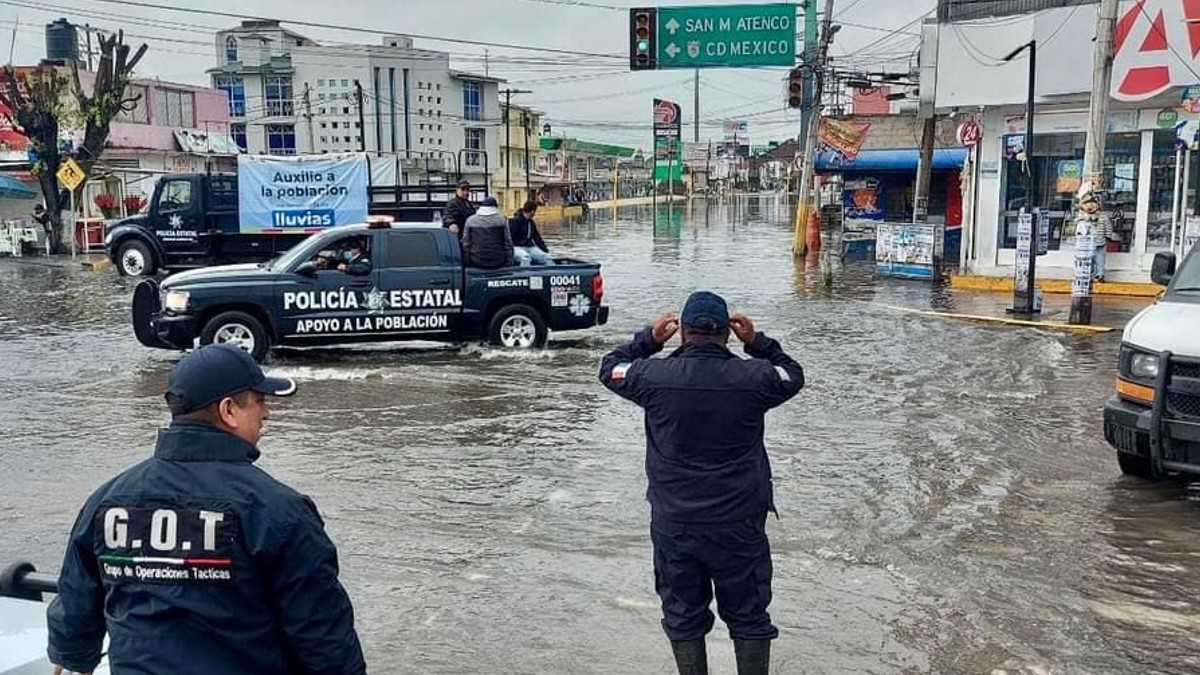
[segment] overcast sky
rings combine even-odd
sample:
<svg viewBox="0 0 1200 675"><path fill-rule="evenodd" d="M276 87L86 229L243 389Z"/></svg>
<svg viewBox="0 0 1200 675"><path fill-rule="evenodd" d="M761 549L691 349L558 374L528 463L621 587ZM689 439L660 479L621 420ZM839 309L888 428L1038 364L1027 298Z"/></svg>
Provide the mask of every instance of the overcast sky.
<svg viewBox="0 0 1200 675"><path fill-rule="evenodd" d="M415 35L418 47L451 52L453 68L483 73L485 47L427 39L443 37L620 56L627 55L628 6L651 4L640 0L292 0L142 0L150 4L184 8L193 7L239 15L324 23ZM512 98L543 111L555 134L646 148L650 143L649 124L651 101L655 96L674 100L683 106L684 138L690 142L694 117L692 71L628 72L628 61L487 47L490 75L506 78L512 87L534 91ZM59 17L107 29L125 28L131 42L148 42L150 50L138 69L139 76L210 85L205 69L215 65L214 31L235 26L239 19L140 7L96 0L0 0L0 43L13 47L15 64L34 63L44 56L44 24ZM841 66L905 72L915 60L919 22L906 27L909 34L888 34L934 9L935 0L834 0L835 23L847 22L836 36L831 53ZM753 144L795 136L797 113L783 109L783 68L767 69L714 69L701 71L701 140L720 139L722 119L746 119ZM291 29L322 42L379 42L379 35L292 25ZM752 4L735 0L659 0L657 5ZM548 63L529 64L530 57L545 59Z"/></svg>

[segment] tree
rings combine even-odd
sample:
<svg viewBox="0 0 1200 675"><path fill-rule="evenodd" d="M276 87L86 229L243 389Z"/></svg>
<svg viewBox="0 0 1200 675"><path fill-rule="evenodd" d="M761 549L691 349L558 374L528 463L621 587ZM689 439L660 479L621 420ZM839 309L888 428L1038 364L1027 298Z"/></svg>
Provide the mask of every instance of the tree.
<svg viewBox="0 0 1200 675"><path fill-rule="evenodd" d="M27 137L36 156L31 169L38 178L51 226L49 234L52 252L63 253L61 211L68 206L68 200L55 174L63 158L73 157L82 169L86 182L106 146L112 120L123 110L131 110L141 96L126 97L126 92L132 72L149 47L144 43L131 55L130 46L124 43L123 31L100 38L100 57L91 96L86 93L80 79L77 63L72 62L70 79L56 66L44 64L19 75L10 64L4 68L4 80L0 85L0 100L10 111L7 116L15 129ZM62 132L76 129L83 126L83 142L73 154L65 149L60 140Z"/></svg>

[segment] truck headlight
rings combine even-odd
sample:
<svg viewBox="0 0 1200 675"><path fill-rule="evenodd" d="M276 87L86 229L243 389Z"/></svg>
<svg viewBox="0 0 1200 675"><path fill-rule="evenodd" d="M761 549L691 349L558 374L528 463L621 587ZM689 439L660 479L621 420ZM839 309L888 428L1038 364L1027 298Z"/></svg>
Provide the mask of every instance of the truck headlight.
<svg viewBox="0 0 1200 675"><path fill-rule="evenodd" d="M1130 356L1130 374L1139 379L1155 380L1159 372L1159 359L1158 355L1136 352Z"/></svg>
<svg viewBox="0 0 1200 675"><path fill-rule="evenodd" d="M182 290L170 290L165 293L163 304L164 308L170 311L180 313L185 312L187 309L190 295L188 291Z"/></svg>

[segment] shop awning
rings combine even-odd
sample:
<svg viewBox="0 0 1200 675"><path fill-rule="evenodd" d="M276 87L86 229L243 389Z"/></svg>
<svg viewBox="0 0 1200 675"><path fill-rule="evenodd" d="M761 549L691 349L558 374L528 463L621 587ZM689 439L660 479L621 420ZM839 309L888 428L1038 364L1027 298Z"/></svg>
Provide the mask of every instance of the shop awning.
<svg viewBox="0 0 1200 675"><path fill-rule="evenodd" d="M822 153L818 156L815 167L816 171L916 171L920 152L918 148L908 149L861 150L853 161L848 161L833 153ZM969 151L965 148L936 148L933 157L933 170L957 169L962 167Z"/></svg>

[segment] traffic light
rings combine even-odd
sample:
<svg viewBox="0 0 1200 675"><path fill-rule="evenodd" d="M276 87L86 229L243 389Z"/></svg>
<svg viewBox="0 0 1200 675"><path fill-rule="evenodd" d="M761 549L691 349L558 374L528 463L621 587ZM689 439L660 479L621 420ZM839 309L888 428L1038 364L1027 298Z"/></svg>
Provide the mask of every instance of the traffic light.
<svg viewBox="0 0 1200 675"><path fill-rule="evenodd" d="M630 47L629 51L630 65L630 70L653 70L657 68L656 51L657 10L653 8L632 8L630 12Z"/></svg>
<svg viewBox="0 0 1200 675"><path fill-rule="evenodd" d="M798 66L794 68L789 72L787 84L787 105L791 108L801 108L803 101L804 80L803 67Z"/></svg>

